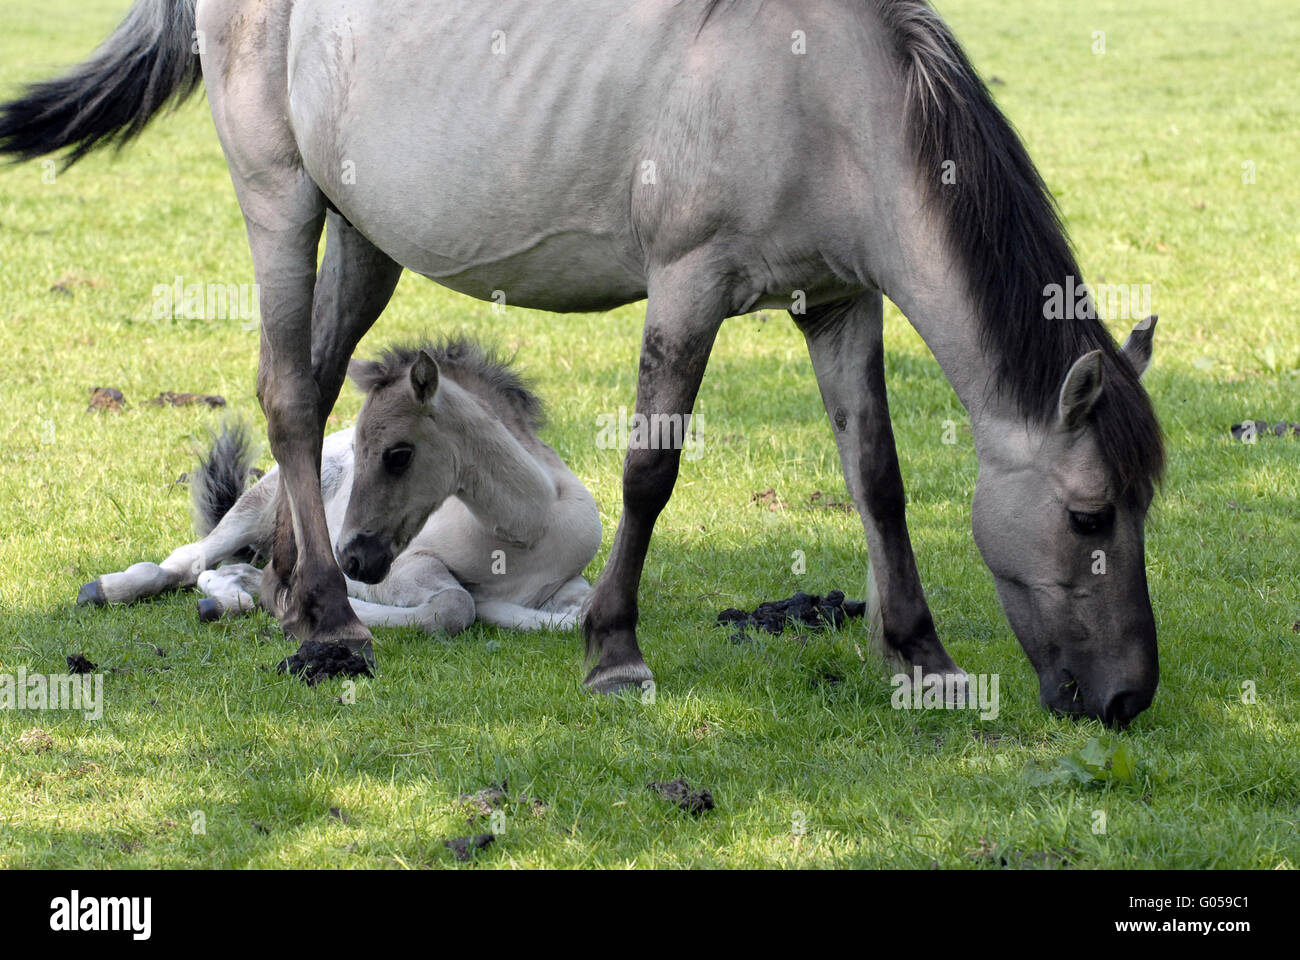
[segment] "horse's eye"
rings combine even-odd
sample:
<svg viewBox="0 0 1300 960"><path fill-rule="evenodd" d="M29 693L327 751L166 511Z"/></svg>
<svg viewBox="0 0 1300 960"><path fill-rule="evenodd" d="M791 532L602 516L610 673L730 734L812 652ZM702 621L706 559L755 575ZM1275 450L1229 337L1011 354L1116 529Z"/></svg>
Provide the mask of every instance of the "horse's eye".
<svg viewBox="0 0 1300 960"><path fill-rule="evenodd" d="M409 466L413 455L413 447L406 444L399 444L384 451L382 455L382 461L386 471L393 476L397 476L404 472Z"/></svg>
<svg viewBox="0 0 1300 960"><path fill-rule="evenodd" d="M1095 513L1089 512L1069 511L1070 525L1074 532L1081 535L1092 535L1108 532L1114 522L1114 507L1108 507L1103 510Z"/></svg>

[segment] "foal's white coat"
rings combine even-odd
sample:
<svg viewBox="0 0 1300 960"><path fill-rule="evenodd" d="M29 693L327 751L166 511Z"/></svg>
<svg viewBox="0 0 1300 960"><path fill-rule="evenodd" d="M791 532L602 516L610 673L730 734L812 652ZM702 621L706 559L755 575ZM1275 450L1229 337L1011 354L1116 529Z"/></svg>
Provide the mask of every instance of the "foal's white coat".
<svg viewBox="0 0 1300 960"><path fill-rule="evenodd" d="M398 554L387 576L377 585L346 579L350 603L366 626L415 626L430 632L458 633L476 620L514 629L572 629L591 587L581 574L599 547L601 531L598 509L586 488L549 447L536 442L545 455L536 458L554 482L554 495L532 507L546 515L542 537L531 547L503 541L476 516L476 511L459 496L451 496L431 514L411 543ZM123 571L98 577L101 602L125 603L182 587L195 586L217 605L206 605L207 617L245 613L256 605L263 572L249 563L220 563L246 548L267 548L274 532L279 468L273 468L241 497L206 538L177 548L161 564L139 563ZM327 436L322 455L322 491L332 543L337 547L355 476L352 427ZM477 463L476 475L489 481L498 474L492 463Z"/></svg>

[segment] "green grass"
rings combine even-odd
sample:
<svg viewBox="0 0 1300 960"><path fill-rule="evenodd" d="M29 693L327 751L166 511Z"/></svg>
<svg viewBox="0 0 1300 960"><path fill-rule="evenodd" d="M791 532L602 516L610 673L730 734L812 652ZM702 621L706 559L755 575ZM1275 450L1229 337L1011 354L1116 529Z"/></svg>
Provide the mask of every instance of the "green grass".
<svg viewBox="0 0 1300 960"><path fill-rule="evenodd" d="M1150 284L1161 322L1149 385L1168 436L1172 468L1147 526L1150 586L1160 633L1162 681L1154 706L1122 737L1139 761L1133 783L1029 785L1023 770L1081 748L1101 727L1051 717L1037 706L1037 682L1006 623L968 531L976 464L967 433L956 447L941 444L942 420L965 417L932 358L896 310L887 315L890 389L921 573L945 644L970 672L1001 673L1002 715L987 723L966 712L894 712L882 667L857 655L861 631L733 646L711 620L718 610L804 590L862 592L866 556L857 519L806 503L818 488L842 500L845 490L802 341L783 314L726 323L701 394L706 452L684 470L645 567L641 636L659 685L655 704L585 695L577 638L555 633L517 636L479 625L451 641L378 630L379 677L356 683L354 704L336 680L314 690L266 669L294 649L266 615L210 627L197 623L192 594L120 609L79 610L72 601L84 580L164 553L190 535L186 488L175 483L214 412L146 406L162 390L220 393L262 428L253 389L258 336L235 321L151 319L152 287L174 281L252 282L242 223L204 101L158 121L122 155L95 155L47 185L39 162L0 171L0 404L5 420L0 455L0 671L62 672L66 653L84 652L105 671L107 709L99 722L64 713L0 713L0 865L31 867L452 866L441 839L470 832L456 797L500 780L547 803L543 815L509 806L505 834L475 860L481 866L881 866L1264 867L1300 864L1299 441L1231 442L1226 427L1246 417L1300 420L1300 276L1293 73L1300 26L1288 0L1265 0L1249 12L1207 0L1045 5L947 0L941 6L1022 134L1065 212L1088 279ZM620 453L595 447L596 414L632 404L641 307L566 318L514 309L503 313L408 276L361 353L408 334L465 330L513 347L553 409L547 438L596 494L606 543L588 574L601 570L619 512ZM0 91L81 59L119 20L122 0L6 4L0 36ZM646 781L680 776L713 792L718 808L695 820L648 793ZM85 412L90 387L117 386L132 404L121 415ZM790 505L778 513L750 504L751 493L772 486ZM354 419L360 398L349 388L335 411L339 427ZM792 551L806 551L807 573L791 574ZM23 732L39 726L53 739L46 750ZM1092 54L1092 30L1106 31L1106 54ZM1093 834L1093 811L1106 811L1107 833ZM1241 703L1242 682L1255 683L1257 703Z"/></svg>

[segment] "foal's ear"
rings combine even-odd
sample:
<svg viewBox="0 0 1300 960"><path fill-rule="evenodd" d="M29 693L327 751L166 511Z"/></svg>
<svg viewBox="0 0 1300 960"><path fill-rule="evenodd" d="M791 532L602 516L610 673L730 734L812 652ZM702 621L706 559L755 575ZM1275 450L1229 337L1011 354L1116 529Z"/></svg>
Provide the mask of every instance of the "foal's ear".
<svg viewBox="0 0 1300 960"><path fill-rule="evenodd" d="M374 361L368 361L354 358L348 364L348 376L362 392L368 392L379 378L381 371L382 365Z"/></svg>
<svg viewBox="0 0 1300 960"><path fill-rule="evenodd" d="M1064 378L1059 400L1059 424L1065 431L1073 431L1081 425L1101 394L1103 386L1102 350L1094 350L1085 354L1076 361Z"/></svg>
<svg viewBox="0 0 1300 960"><path fill-rule="evenodd" d="M437 391L440 377L440 372L436 361L427 351L422 349L418 353L410 371L410 382L417 401L423 405L427 405L431 402Z"/></svg>
<svg viewBox="0 0 1300 960"><path fill-rule="evenodd" d="M1121 349L1122 354L1126 357L1139 377L1143 375L1151 361L1153 350L1153 338L1158 316L1151 315L1137 323L1125 341Z"/></svg>

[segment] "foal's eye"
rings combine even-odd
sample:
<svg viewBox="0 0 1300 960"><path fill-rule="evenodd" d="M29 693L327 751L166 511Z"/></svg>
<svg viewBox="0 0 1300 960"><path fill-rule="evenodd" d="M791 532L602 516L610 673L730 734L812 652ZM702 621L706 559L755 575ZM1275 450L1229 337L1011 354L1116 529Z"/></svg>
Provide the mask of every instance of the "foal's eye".
<svg viewBox="0 0 1300 960"><path fill-rule="evenodd" d="M393 476L397 476L404 472L409 466L413 455L413 447L406 444L399 444L384 451L382 455L382 461L386 471Z"/></svg>
<svg viewBox="0 0 1300 960"><path fill-rule="evenodd" d="M1114 508L1108 506L1103 511L1093 512L1069 511L1070 524L1073 531L1081 535L1094 535L1108 532L1113 524L1114 518Z"/></svg>

